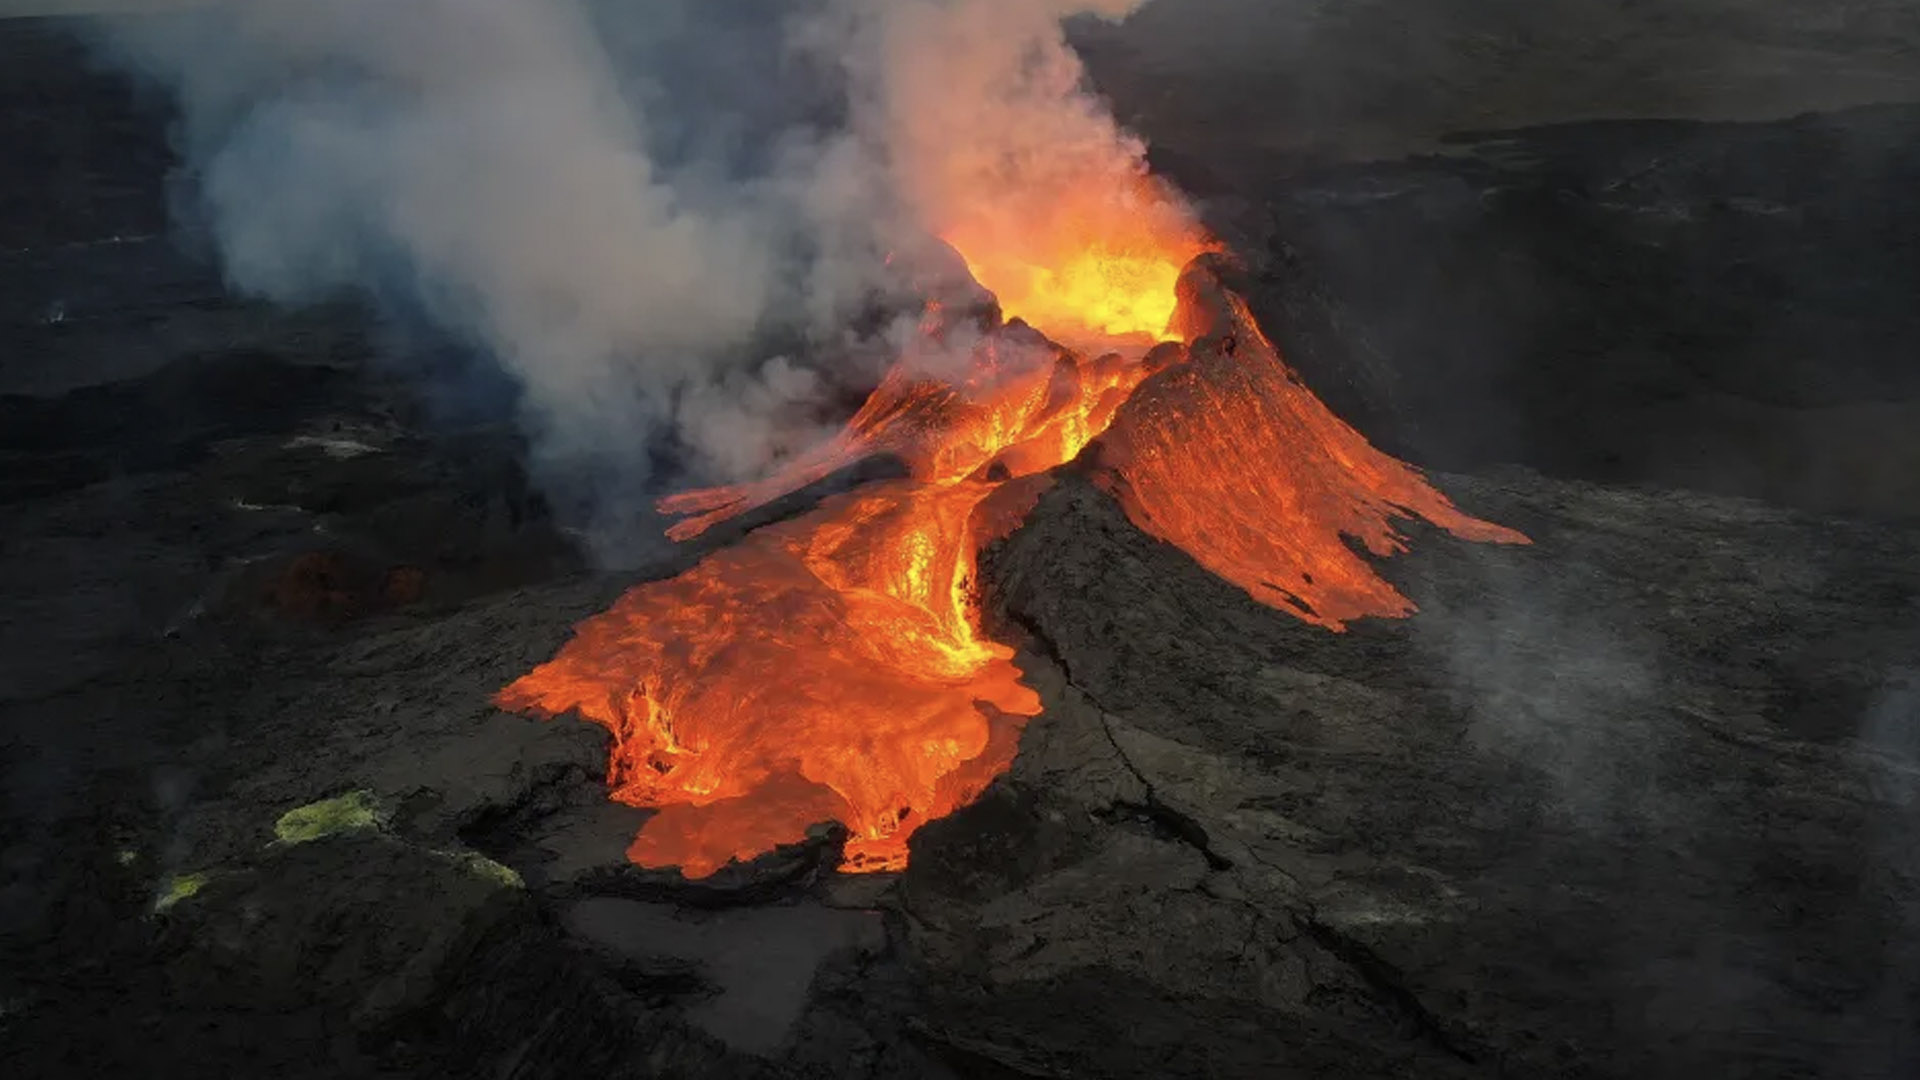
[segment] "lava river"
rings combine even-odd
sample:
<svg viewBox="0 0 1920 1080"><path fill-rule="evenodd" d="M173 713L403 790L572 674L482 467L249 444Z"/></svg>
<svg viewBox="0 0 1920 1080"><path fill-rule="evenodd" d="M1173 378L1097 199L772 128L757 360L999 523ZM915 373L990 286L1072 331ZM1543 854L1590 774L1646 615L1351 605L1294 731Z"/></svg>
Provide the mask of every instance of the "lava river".
<svg viewBox="0 0 1920 1080"><path fill-rule="evenodd" d="M1417 516L1468 540L1526 542L1518 533L1466 517L1410 467L1374 449L1299 382L1195 245L1117 256L1097 252L1066 270L1068 302L1091 316L1062 324L1059 293L1034 318L1058 339L1132 341L1132 355L1062 349L1020 321L982 327L931 310L921 338L929 352L966 357L961 376L940 378L913 355L903 358L839 435L761 482L672 496L660 508L684 519L670 532L683 540L876 454L899 459L909 475L827 498L806 514L754 531L675 578L636 586L609 611L586 621L559 654L500 692L502 706L554 716L572 711L611 730L613 798L653 810L629 851L634 862L699 877L803 838L811 825L837 820L849 829L845 869L882 870L904 867L913 830L968 803L1011 764L1023 724L1042 709L1006 646L983 635L975 583L978 552L1017 526L1049 482L1047 471L1082 456L1139 528L1177 547L1260 602L1336 631L1359 616L1405 616L1413 607L1346 543L1350 538L1376 556L1403 549L1393 519ZM1048 278L1025 267L969 260L984 285L1015 297L1048 288ZM1074 299L1092 280L1118 283L1091 306ZM1146 350L1161 323L1172 340Z"/></svg>

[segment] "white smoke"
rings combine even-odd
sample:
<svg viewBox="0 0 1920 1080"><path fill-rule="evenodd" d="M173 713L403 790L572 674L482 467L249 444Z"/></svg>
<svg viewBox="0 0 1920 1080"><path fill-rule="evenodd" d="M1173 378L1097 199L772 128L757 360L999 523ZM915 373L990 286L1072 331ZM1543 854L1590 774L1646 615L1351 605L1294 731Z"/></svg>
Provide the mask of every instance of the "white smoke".
<svg viewBox="0 0 1920 1080"><path fill-rule="evenodd" d="M864 26L877 39L854 54L854 75L867 107L859 120L891 157L894 177L918 220L944 235L958 229L1017 245L1066 207L1085 200L1088 188L1120 201L1130 196L1145 167L1145 145L1119 128L1104 101L1083 92L1086 72L1065 41L1061 20L1082 12L1119 18L1138 6L1138 0L866 0L858 6L880 12Z"/></svg>
<svg viewBox="0 0 1920 1080"><path fill-rule="evenodd" d="M574 0L254 0L165 17L104 20L108 52L167 88L180 103L185 204L213 236L234 289L291 304L356 293L415 312L494 356L524 386L526 422L547 476L595 470L611 480L605 499L645 503L650 445L667 438L679 460L719 480L756 472L811 433L806 411L822 380L761 346L771 333L832 344L863 302L947 257L930 240L947 225L1006 199L1044 200L1070 164L1106 154L1109 171L1139 168L1141 153L1088 94L1059 22L1071 13L1126 14L1134 0L831 0L758 9L780 12L787 54L841 77L839 121L754 133L770 146L761 170L748 176L696 155L661 161L660 142L729 129L728 94L774 73L744 69L676 90L634 58L724 48L728 25L695 3Z"/></svg>

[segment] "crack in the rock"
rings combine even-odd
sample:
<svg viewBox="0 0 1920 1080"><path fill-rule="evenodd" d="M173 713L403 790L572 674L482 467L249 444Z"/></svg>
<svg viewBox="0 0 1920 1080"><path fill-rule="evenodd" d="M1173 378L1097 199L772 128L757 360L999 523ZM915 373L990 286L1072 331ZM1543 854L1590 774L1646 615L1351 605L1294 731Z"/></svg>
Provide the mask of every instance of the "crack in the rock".
<svg viewBox="0 0 1920 1080"><path fill-rule="evenodd" d="M964 1066L970 1076L1002 1078L1006 1080L1057 1080L1062 1074L1043 1064L1029 1060L1018 1048L1006 1047L984 1038L973 1038L933 1026L924 1021L910 1020L906 1026L907 1032L920 1044L951 1063Z"/></svg>
<svg viewBox="0 0 1920 1080"><path fill-rule="evenodd" d="M1210 835L1196 819L1170 806L1159 797L1154 786L1125 752L1112 729L1108 714L1100 711L1100 724L1120 761L1141 784L1146 800L1142 806L1121 801L1115 802L1114 807L1134 810L1143 814L1152 822L1201 854L1212 871L1231 870L1235 864L1212 848Z"/></svg>
<svg viewBox="0 0 1920 1080"><path fill-rule="evenodd" d="M479 806L468 811L455 823L454 834L461 843L491 857L512 847L504 840L523 840L526 833L564 809L566 789L591 782L589 776L576 762L554 761L535 766L523 787L508 801Z"/></svg>
<svg viewBox="0 0 1920 1080"><path fill-rule="evenodd" d="M1271 873L1278 876L1293 895L1304 896L1306 891L1300 880L1291 872L1263 857L1253 845L1244 845L1243 848L1248 858Z"/></svg>
<svg viewBox="0 0 1920 1080"><path fill-rule="evenodd" d="M1283 905L1295 921L1314 942L1352 969L1374 993L1405 1017L1421 1038L1446 1054L1466 1064L1478 1064L1478 1056L1433 1013L1406 984L1402 973L1364 944L1319 919L1310 905L1295 906ZM1214 870L1233 869L1234 863L1213 849L1205 829L1194 819L1161 801L1153 784L1122 747L1112 726L1111 717L1093 693L1076 681L1071 668L1055 643L1031 621L1003 608L1002 614L1027 634L1038 653L1058 668L1066 685L1083 695L1098 715L1101 728L1122 765L1136 778L1145 794L1145 807L1116 801L1114 807L1138 809L1174 835L1200 852ZM1255 861L1298 885L1293 876L1253 854Z"/></svg>
<svg viewBox="0 0 1920 1080"><path fill-rule="evenodd" d="M1363 943L1323 921L1311 913L1296 912L1296 918L1314 941L1358 973L1370 988L1406 1017L1420 1035L1438 1049L1467 1064L1478 1064L1477 1055L1449 1030L1444 1022L1423 1004L1406 984L1404 974Z"/></svg>
<svg viewBox="0 0 1920 1080"><path fill-rule="evenodd" d="M1133 811L1140 814L1179 841L1195 849L1213 871L1231 870L1235 863L1214 849L1206 829L1193 817L1169 805L1159 797L1155 787L1122 747L1112 727L1109 714L1094 695L1075 680L1071 667L1055 643L1031 621L1009 610L1003 609L1002 614L1028 635L1041 655L1058 668L1066 685L1083 695L1098 715L1101 728L1120 762L1141 786L1145 800L1142 805L1119 799L1109 805L1112 809Z"/></svg>

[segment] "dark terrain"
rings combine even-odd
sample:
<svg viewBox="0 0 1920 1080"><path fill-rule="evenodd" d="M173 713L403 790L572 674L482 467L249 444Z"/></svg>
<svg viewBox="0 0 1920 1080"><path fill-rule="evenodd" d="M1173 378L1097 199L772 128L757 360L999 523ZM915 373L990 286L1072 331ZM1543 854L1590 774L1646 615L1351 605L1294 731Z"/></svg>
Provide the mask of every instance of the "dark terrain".
<svg viewBox="0 0 1920 1080"><path fill-rule="evenodd" d="M1292 356L1335 408L1394 451L1437 468L1471 470L1518 461L1558 476L1733 493L1821 511L1910 516L1920 502L1920 317L1907 298L1920 292L1920 210L1906 194L1920 187L1920 108L1882 105L1763 124L1651 121L1592 122L1456 137L1446 153L1390 164L1303 167L1256 202L1256 181L1211 179L1203 165L1170 160L1166 171L1213 195L1222 231L1256 262L1255 300Z"/></svg>
<svg viewBox="0 0 1920 1080"><path fill-rule="evenodd" d="M592 574L527 478L509 390L444 399L421 371L468 362L344 306L287 313L240 301L167 221L165 107L92 70L57 23L0 21L0 694L0 1069L10 1076L1365 1077L1908 1077L1920 1072L1920 324L1920 106L1859 107L1783 120L1582 122L1426 140L1381 159L1160 137L1154 123L1189 124L1193 82L1172 77L1159 115L1111 88L1246 262L1253 307L1313 387L1378 442L1430 468L1465 510L1528 532L1532 548L1477 548L1423 530L1385 570L1423 610L1336 636L1265 609L1141 532L1073 469L984 567L994 615L1047 703L1012 772L977 805L920 832L903 876L837 877L834 833L696 886L625 863L638 814L605 801L598 729L502 714L488 700L638 576ZM352 791L364 811L301 834L283 814Z"/></svg>

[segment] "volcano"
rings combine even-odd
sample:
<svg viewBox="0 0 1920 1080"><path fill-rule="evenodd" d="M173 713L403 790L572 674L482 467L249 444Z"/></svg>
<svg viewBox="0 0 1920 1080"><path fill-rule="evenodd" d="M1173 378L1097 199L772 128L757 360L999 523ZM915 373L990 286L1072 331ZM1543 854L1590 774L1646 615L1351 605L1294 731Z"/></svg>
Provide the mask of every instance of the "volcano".
<svg viewBox="0 0 1920 1080"><path fill-rule="evenodd" d="M809 826L834 820L848 827L844 870L900 870L915 829L972 801L1012 763L1023 724L1042 707L1015 664L1016 648L986 632L975 582L980 551L1017 528L1058 467L1080 468L1118 501L1133 524L1268 605L1335 632L1362 616L1403 617L1414 607L1366 561L1406 549L1394 521L1417 517L1467 540L1525 544L1522 534L1465 515L1409 466L1379 451L1327 409L1291 370L1223 279L1223 257L1202 253L1178 275L1168 339L1145 351L1090 353L1061 347L1019 319L956 319L929 302L918 340L839 435L760 482L669 496L659 509L684 516L669 535L686 540L872 456L895 457L909 474L828 498L805 515L760 529L673 579L643 584L582 626L558 655L501 691L502 706L552 717L573 711L613 733L609 780L615 800L654 810L628 852L643 867L677 866L694 879L805 838ZM965 356L957 379L925 375L928 356ZM1142 305L1102 305L1092 326L1131 331L1113 315ZM1122 281L1151 280L1127 267Z"/></svg>

